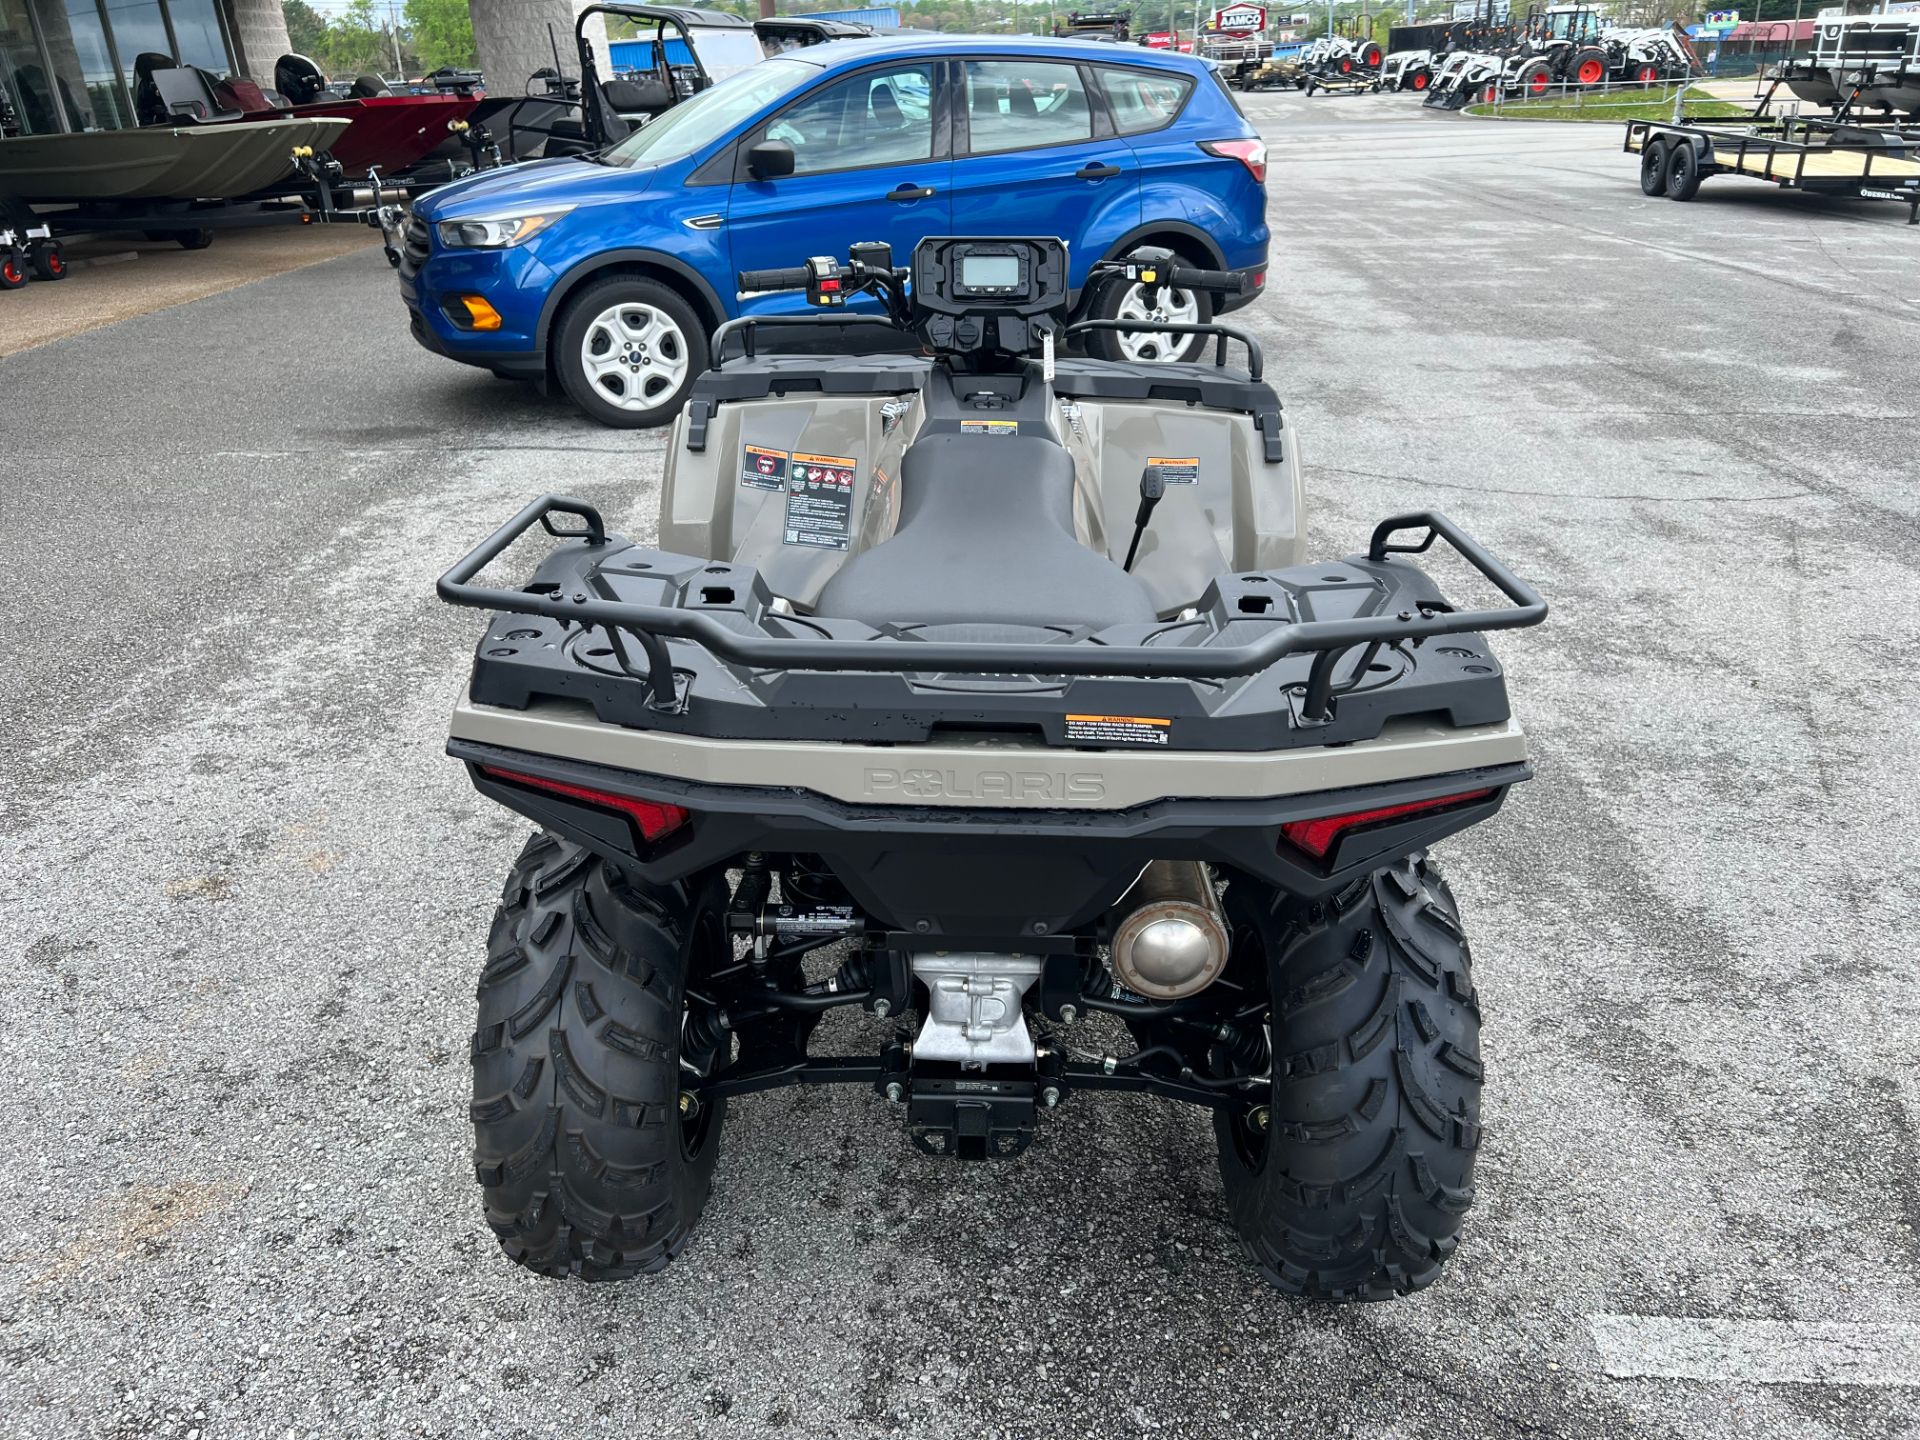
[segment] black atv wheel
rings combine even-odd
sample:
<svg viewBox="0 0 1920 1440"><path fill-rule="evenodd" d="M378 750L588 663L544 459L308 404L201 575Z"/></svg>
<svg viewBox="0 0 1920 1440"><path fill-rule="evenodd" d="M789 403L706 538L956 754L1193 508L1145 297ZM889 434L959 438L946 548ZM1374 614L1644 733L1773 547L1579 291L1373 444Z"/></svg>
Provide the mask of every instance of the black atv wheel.
<svg viewBox="0 0 1920 1440"><path fill-rule="evenodd" d="M679 412L695 379L708 367L708 333L683 295L664 283L631 275L618 275L586 285L568 304L555 329L554 366L567 395L590 417L613 428L640 428L667 424Z"/></svg>
<svg viewBox="0 0 1920 1440"><path fill-rule="evenodd" d="M1227 1209L1245 1248L1269 1281L1288 1293L1329 1301L1382 1300L1425 1287L1455 1250L1463 1216L1471 1203L1481 1084L1477 1013L1467 947L1452 894L1435 869L1418 856L1384 869L1322 902L1307 904L1240 882L1228 885L1227 902L1237 952L1255 974L1264 958L1272 999L1273 1092L1269 1114L1215 1113Z"/></svg>
<svg viewBox="0 0 1920 1440"><path fill-rule="evenodd" d="M1651 198L1665 195L1668 148L1667 141L1656 139L1645 143L1641 156L1640 182L1643 193Z"/></svg>
<svg viewBox="0 0 1920 1440"><path fill-rule="evenodd" d="M1675 143L1671 147L1665 174L1665 192L1670 199L1684 201L1694 199L1700 189L1701 179L1698 156L1694 147L1687 143Z"/></svg>
<svg viewBox="0 0 1920 1440"><path fill-rule="evenodd" d="M723 921L728 892L718 874L699 884L646 888L626 881L592 853L542 834L527 843L509 877L489 935L487 962L478 986L478 1023L472 1046L476 1178L483 1189L486 1217L509 1258L540 1274L605 1282L661 1269L683 1249L707 1201L724 1117L724 1101L690 1106L680 1098L686 982L732 957Z"/></svg>

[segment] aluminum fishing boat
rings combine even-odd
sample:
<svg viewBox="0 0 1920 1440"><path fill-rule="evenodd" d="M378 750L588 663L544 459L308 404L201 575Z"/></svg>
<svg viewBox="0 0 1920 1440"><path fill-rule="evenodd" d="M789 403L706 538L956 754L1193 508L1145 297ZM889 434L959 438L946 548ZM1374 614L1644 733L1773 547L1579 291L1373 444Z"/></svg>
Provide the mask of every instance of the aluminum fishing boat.
<svg viewBox="0 0 1920 1440"><path fill-rule="evenodd" d="M23 136L0 139L0 189L25 202L67 202L165 199L206 200L247 196L282 181L295 172L295 150L306 146L320 152L336 144L348 123L333 117L301 117L241 125L155 127L74 134Z"/></svg>

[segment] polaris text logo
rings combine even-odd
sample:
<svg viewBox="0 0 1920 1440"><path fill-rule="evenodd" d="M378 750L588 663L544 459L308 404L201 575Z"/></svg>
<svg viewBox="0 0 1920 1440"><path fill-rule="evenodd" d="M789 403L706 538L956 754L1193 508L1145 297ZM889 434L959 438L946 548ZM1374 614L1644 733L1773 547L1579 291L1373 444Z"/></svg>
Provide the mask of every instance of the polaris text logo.
<svg viewBox="0 0 1920 1440"><path fill-rule="evenodd" d="M1037 770L1009 770L987 769L963 772L952 769L898 768L872 767L864 772L865 795L876 799L931 801L945 800L1019 802L1038 801L1081 802L1102 800L1106 792L1103 778L1096 773Z"/></svg>

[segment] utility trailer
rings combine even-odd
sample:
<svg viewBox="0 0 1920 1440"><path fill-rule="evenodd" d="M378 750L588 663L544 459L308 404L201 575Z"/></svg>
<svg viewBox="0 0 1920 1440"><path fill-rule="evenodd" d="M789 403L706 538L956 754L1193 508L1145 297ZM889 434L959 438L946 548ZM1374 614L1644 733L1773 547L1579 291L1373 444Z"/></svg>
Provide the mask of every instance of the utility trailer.
<svg viewBox="0 0 1920 1440"><path fill-rule="evenodd" d="M1627 121L1623 150L1640 155L1641 187L1646 195L1690 201L1706 178L1718 175L1743 175L1789 189L1843 197L1893 201L1909 206L1909 225L1920 224L1920 133L1900 128L1788 119L1776 122L1720 127L1685 122Z"/></svg>
<svg viewBox="0 0 1920 1440"><path fill-rule="evenodd" d="M1382 90L1384 83L1378 71L1357 71L1350 74L1332 73L1310 73L1305 77L1304 94L1310 96L1320 93L1329 94L1372 94Z"/></svg>

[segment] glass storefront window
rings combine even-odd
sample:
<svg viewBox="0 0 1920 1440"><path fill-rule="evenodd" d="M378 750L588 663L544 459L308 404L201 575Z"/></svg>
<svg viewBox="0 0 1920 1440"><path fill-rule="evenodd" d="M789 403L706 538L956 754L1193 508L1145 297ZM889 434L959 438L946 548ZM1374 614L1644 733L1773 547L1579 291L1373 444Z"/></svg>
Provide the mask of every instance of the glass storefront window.
<svg viewBox="0 0 1920 1440"><path fill-rule="evenodd" d="M182 63L200 67L217 76L226 75L232 68L213 0L165 0L179 49L177 57Z"/></svg>
<svg viewBox="0 0 1920 1440"><path fill-rule="evenodd" d="M84 122L85 89L73 44L62 19L52 34L43 38L23 0L0 0L0 82L6 87L20 126L27 134L48 134L81 127Z"/></svg>
<svg viewBox="0 0 1920 1440"><path fill-rule="evenodd" d="M49 47L53 54L57 73L64 73L57 36L65 36L71 55L77 60L90 114L74 123L74 129L123 128L132 124L132 117L125 107L125 95L117 80L100 15L92 0L65 0L64 13L44 4L40 12Z"/></svg>
<svg viewBox="0 0 1920 1440"><path fill-rule="evenodd" d="M136 123L133 106L138 56L151 52L225 77L234 70L214 0L0 0L0 77L26 134L39 134L129 127Z"/></svg>
<svg viewBox="0 0 1920 1440"><path fill-rule="evenodd" d="M127 92L137 91L136 60L141 54L152 53L172 57L172 45L158 0L107 0L103 7L110 25ZM69 11L93 8L94 0L65 0Z"/></svg>

